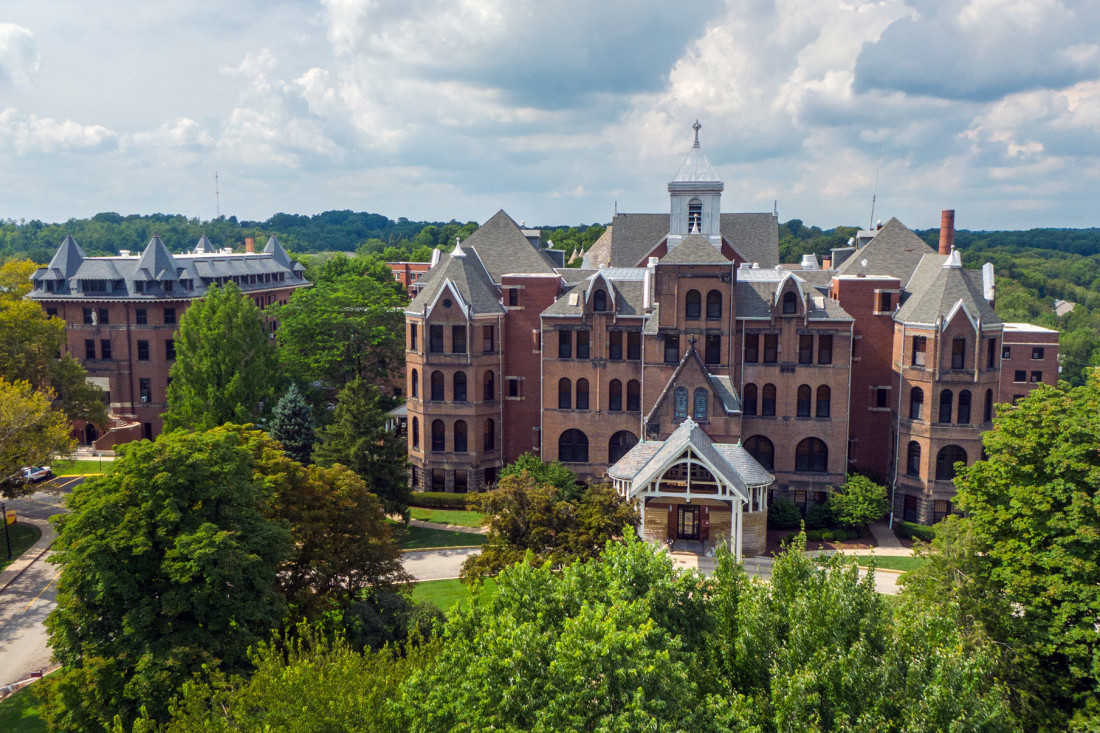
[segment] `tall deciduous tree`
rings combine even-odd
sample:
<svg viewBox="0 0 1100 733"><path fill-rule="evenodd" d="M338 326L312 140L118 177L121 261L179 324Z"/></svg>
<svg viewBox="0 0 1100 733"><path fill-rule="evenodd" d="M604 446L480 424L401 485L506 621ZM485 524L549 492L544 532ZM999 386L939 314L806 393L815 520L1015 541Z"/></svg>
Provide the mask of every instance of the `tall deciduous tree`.
<svg viewBox="0 0 1100 733"><path fill-rule="evenodd" d="M306 464L310 462L312 451L316 440L315 427L310 406L305 400L296 385L292 383L290 387L274 408L268 427L269 434L282 444L287 455L300 463Z"/></svg>
<svg viewBox="0 0 1100 733"><path fill-rule="evenodd" d="M407 443L392 431L386 429L386 409L389 403L372 384L361 378L354 378L339 394L332 424L319 431L320 441L314 452L314 461L321 466L345 465L364 479L370 490L379 497L387 512L407 516L410 493L408 482Z"/></svg>
<svg viewBox="0 0 1100 733"><path fill-rule="evenodd" d="M20 493L23 487L18 475L22 467L47 463L55 454L65 454L72 450L74 442L69 435L69 425L65 415L53 408L48 393L37 392L25 381L10 383L0 376L0 492L10 496Z"/></svg>
<svg viewBox="0 0 1100 733"><path fill-rule="evenodd" d="M862 527L872 522L882 518L888 507L887 488L862 475L854 474L848 476L844 486L830 497L833 515L837 522L847 527L854 528Z"/></svg>
<svg viewBox="0 0 1100 733"><path fill-rule="evenodd" d="M209 429L227 422L246 423L259 421L272 409L278 391L279 371L275 351L257 307L235 284L230 283L224 288L213 287L204 298L192 304L181 317L176 342L176 360L171 369L172 381L167 391L168 409L164 416L165 428Z"/></svg>

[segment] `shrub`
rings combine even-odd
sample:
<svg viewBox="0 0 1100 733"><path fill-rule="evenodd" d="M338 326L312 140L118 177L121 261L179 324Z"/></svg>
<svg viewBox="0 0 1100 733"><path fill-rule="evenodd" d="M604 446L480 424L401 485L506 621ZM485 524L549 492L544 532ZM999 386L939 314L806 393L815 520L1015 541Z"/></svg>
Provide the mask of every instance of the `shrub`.
<svg viewBox="0 0 1100 733"><path fill-rule="evenodd" d="M459 493L433 492L411 492L409 502L410 506L425 508L467 510L467 494Z"/></svg>
<svg viewBox="0 0 1100 733"><path fill-rule="evenodd" d="M833 530L833 537L834 541L841 542L846 542L850 537L850 533L842 529Z"/></svg>
<svg viewBox="0 0 1100 733"><path fill-rule="evenodd" d="M859 527L880 519L888 509L887 490L885 486L876 483L867 477L859 475L849 475L845 484L840 490L832 494L829 502L833 510L836 522L848 528Z"/></svg>
<svg viewBox="0 0 1100 733"><path fill-rule="evenodd" d="M935 528L930 526L923 525L911 522L899 521L895 523L895 531L900 537L908 539L917 539L926 542L931 542L935 537Z"/></svg>
<svg viewBox="0 0 1100 733"><path fill-rule="evenodd" d="M778 497L773 502L768 511L768 524L769 528L782 530L799 528L801 521L801 516L796 504L788 498Z"/></svg>
<svg viewBox="0 0 1100 733"><path fill-rule="evenodd" d="M834 532L830 530L824 530L820 532L821 536L821 540L826 542L830 542L834 540Z"/></svg>
<svg viewBox="0 0 1100 733"><path fill-rule="evenodd" d="M812 505L806 510L806 524L807 528L816 529L823 529L833 525L833 511L831 501L826 502Z"/></svg>
<svg viewBox="0 0 1100 733"><path fill-rule="evenodd" d="M807 541L814 542L818 542L822 540L822 530L811 530L806 533Z"/></svg>

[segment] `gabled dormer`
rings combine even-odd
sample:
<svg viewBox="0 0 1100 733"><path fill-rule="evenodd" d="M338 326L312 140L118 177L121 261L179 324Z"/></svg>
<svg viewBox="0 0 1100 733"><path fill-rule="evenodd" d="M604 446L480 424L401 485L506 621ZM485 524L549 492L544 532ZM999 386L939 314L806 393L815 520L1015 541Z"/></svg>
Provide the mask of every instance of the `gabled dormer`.
<svg viewBox="0 0 1100 733"><path fill-rule="evenodd" d="M585 305L585 311L593 313L614 313L616 309L615 298L615 291L609 279L602 272L598 272L590 278L584 291Z"/></svg>
<svg viewBox="0 0 1100 733"><path fill-rule="evenodd" d="M699 140L700 125L697 120L694 125L695 135L694 144L674 178L668 185L670 204L669 232L667 240L667 251L672 252L688 234L702 234L716 249L721 250L722 239L721 230L721 195L724 185L702 151Z"/></svg>
<svg viewBox="0 0 1100 733"><path fill-rule="evenodd" d="M780 281L776 288L772 305L772 317L798 317L804 320L808 319L808 308L807 295L802 282L792 273L787 273Z"/></svg>

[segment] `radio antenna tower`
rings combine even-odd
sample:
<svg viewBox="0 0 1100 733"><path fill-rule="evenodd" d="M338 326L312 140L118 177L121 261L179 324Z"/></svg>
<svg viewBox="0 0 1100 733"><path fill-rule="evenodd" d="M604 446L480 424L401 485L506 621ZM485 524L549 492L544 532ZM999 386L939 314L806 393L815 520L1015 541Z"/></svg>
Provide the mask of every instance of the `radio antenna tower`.
<svg viewBox="0 0 1100 733"><path fill-rule="evenodd" d="M868 230L874 231L874 213L877 196L877 190L879 178L879 174L881 163L881 143L880 145L879 155L876 165L876 172L870 219Z"/></svg>
<svg viewBox="0 0 1100 733"><path fill-rule="evenodd" d="M220 200L219 179L218 172L216 169L215 176L216 200L216 204L217 218L221 219L220 218Z"/></svg>

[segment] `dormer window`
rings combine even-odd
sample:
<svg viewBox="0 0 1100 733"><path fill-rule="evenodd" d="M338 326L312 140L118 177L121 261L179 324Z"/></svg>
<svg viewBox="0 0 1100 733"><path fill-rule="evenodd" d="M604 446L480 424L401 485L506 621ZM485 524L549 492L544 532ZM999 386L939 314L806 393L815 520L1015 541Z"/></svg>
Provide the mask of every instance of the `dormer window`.
<svg viewBox="0 0 1100 733"><path fill-rule="evenodd" d="M791 291L789 291L784 294L782 302L782 313L785 315L792 315L797 313L797 297L795 293Z"/></svg>
<svg viewBox="0 0 1100 733"><path fill-rule="evenodd" d="M135 281L134 283L135 289L135 293L140 293L138 294L144 293L144 287L145 283L142 281Z"/></svg>
<svg viewBox="0 0 1100 733"><path fill-rule="evenodd" d="M607 310L607 293L602 290L597 290L593 295L593 310L597 312L603 312Z"/></svg>
<svg viewBox="0 0 1100 733"><path fill-rule="evenodd" d="M701 232L702 206L700 199L693 199L689 202L688 209L688 232Z"/></svg>

